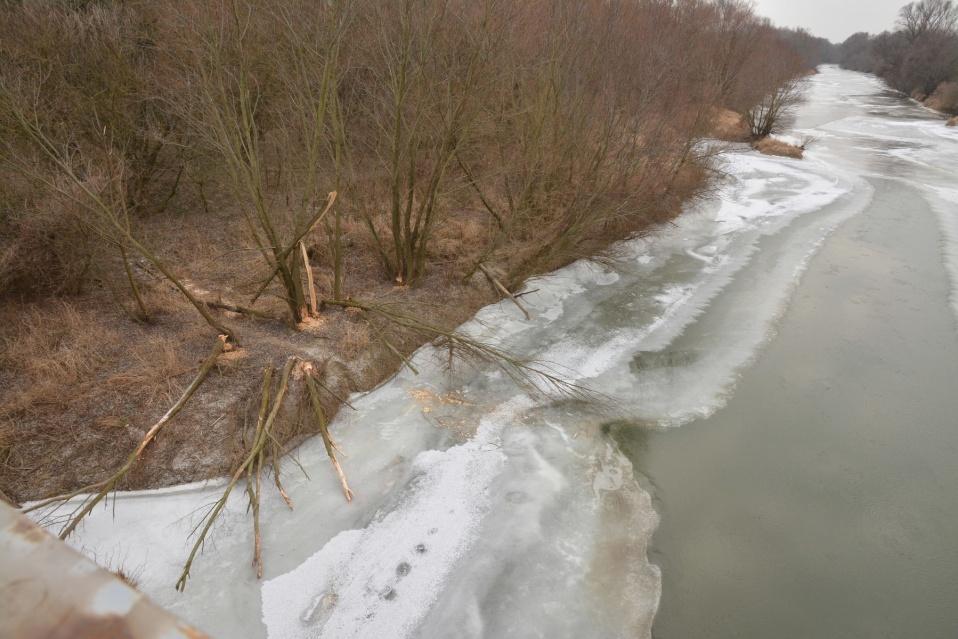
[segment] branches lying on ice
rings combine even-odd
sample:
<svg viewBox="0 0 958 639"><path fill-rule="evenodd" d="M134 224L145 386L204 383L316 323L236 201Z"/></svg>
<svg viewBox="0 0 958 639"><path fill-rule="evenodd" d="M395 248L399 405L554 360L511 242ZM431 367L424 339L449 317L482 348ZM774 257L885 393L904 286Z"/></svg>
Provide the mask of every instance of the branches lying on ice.
<svg viewBox="0 0 958 639"><path fill-rule="evenodd" d="M527 321L532 319L528 311L519 301L517 296L515 295L490 272L484 264L480 263L479 262L478 267L492 285L500 292L516 305L524 315Z"/></svg>
<svg viewBox="0 0 958 639"><path fill-rule="evenodd" d="M563 378L543 364L525 361L503 350L458 332L433 325L385 306L353 300L327 300L322 301L326 305L358 309L369 315L380 317L396 325L410 330L431 340L436 340L450 349L450 359L454 356L464 360L495 365L519 385L534 392L543 393L558 393L562 395L585 398L595 395L589 389Z"/></svg>
<svg viewBox="0 0 958 639"><path fill-rule="evenodd" d="M197 554L203 546L215 522L226 506L233 490L241 480L245 479L248 499L253 522L253 563L258 579L263 576L262 542L260 509L262 490L262 472L267 465L271 465L275 483L278 491L288 506L292 509L292 503L280 481L279 459L284 452L274 432L278 416L289 388L292 373L299 360L290 356L282 372L275 395L271 398L273 371L272 366L265 368L259 410L252 442L241 463L234 471L220 498L213 504L194 530L199 532L176 585L177 590L184 590ZM346 500L351 502L353 495L336 455L337 449L329 433L328 421L320 400L318 382L314 378L314 365L309 362L301 362L306 389L328 455L340 482Z"/></svg>
<svg viewBox="0 0 958 639"><path fill-rule="evenodd" d="M226 349L227 335L220 335L216 341L211 353L202 364L196 376L178 400L147 432L131 455L110 477L94 484L85 486L70 493L45 500L26 509L26 513L56 504L56 508L80 495L87 494L74 511L69 514L59 534L60 539L65 539L75 530L77 526L110 492L114 491L132 469L146 448L155 438L160 431L185 405L204 381L215 364L218 357Z"/></svg>
<svg viewBox="0 0 958 639"><path fill-rule="evenodd" d="M341 466L335 454L336 446L331 438L328 428L328 420L320 400L317 384L313 377L313 365L307 362L304 366L305 379L310 401L324 444L327 454L339 479L344 496L348 503L352 501L353 495Z"/></svg>
<svg viewBox="0 0 958 639"><path fill-rule="evenodd" d="M283 369L278 388L271 403L269 397L272 375L272 367L268 367L264 373L263 394L253 441L249 450L243 460L233 473L222 495L213 505L197 526L200 531L193 546L176 585L177 590L184 591L194 559L204 543L214 523L225 507L232 491L240 480L246 476L248 483L248 492L253 512L254 526L254 556L253 563L256 568L258 578L262 575L261 540L259 528L259 472L262 466L266 449L275 441L272 430L286 394L291 374L297 358L290 357Z"/></svg>
<svg viewBox="0 0 958 639"><path fill-rule="evenodd" d="M264 448L260 448L255 457L255 463L247 467L246 471L247 491L253 515L254 547L253 565L256 570L257 578L262 578L262 546L260 528L260 515L261 473ZM273 367L269 366L265 369L261 397L261 402L256 425L253 442L254 446L262 437L270 402L270 395ZM250 468L255 464L255 469Z"/></svg>

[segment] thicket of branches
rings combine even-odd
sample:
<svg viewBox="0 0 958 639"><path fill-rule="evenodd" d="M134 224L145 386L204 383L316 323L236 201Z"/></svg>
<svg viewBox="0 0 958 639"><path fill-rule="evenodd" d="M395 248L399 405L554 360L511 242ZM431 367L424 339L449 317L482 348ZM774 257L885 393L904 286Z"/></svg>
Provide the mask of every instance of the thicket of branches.
<svg viewBox="0 0 958 639"><path fill-rule="evenodd" d="M180 278L201 278L203 273L185 273L141 230L143 221L168 217L171 199L186 214L209 212L208 194L223 194L216 205L235 211L231 228L210 229L209 244L255 251L263 257L258 272L237 274L233 289L248 288L256 301L265 289L285 300L292 320L300 320L307 303L303 238L314 236L336 269L330 297L341 298L343 254L373 246L384 279L415 286L436 260L435 238L464 211L478 214L480 231L457 265L464 277L486 260L500 264L509 282L588 253L608 240L636 230L659 217L662 199L683 189L683 170L696 166L695 142L707 131L714 108L750 109L800 72L819 45L806 34L777 32L740 0L419 0L328 2L305 0L60 1L21 0L0 7L0 296L77 293L91 277L116 279L146 318L131 261L144 260L190 297ZM369 243L344 245L341 226L352 223L368 232ZM221 333L228 333L202 301L190 298L199 313Z"/></svg>
<svg viewBox="0 0 958 639"><path fill-rule="evenodd" d="M907 5L901 9L896 30L873 36L866 33L853 34L841 46L841 63L845 68L878 74L894 88L918 99L934 98L933 107L958 114L958 5L952 0L921 0Z"/></svg>

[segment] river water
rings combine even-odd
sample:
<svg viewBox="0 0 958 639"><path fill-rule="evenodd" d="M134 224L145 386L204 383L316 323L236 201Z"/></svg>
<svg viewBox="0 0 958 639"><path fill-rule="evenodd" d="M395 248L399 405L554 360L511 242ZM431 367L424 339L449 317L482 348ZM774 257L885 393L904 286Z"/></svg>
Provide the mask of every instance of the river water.
<svg viewBox="0 0 958 639"><path fill-rule="evenodd" d="M310 480L290 469L285 481L296 508L289 512L278 496L266 495L262 508L266 575L258 582L251 568L251 527L242 490L237 490L181 595L173 587L189 548L189 533L222 487L221 481L124 495L86 521L71 543L106 565L122 565L156 601L216 637L662 637L958 637L958 559L953 547L958 535L958 427L958 341L955 284L958 273L958 133L933 114L889 92L873 78L825 66L810 82L794 133L816 138L805 160L764 157L744 147L731 149L720 162L727 175L717 196L686 211L674 224L617 247L614 262L580 262L527 284L531 322L507 302L484 309L461 329L515 353L542 361L605 397L600 403L529 395L495 368L442 370L446 355L425 347L414 356L419 375L405 371L340 414L333 428L356 499L345 504L320 441L310 441L296 453Z"/></svg>

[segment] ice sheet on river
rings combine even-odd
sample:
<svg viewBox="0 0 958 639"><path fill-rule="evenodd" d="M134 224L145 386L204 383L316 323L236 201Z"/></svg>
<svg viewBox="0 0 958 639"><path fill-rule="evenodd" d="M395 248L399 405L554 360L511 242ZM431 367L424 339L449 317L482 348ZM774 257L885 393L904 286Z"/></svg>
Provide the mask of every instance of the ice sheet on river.
<svg viewBox="0 0 958 639"><path fill-rule="evenodd" d="M830 164L852 167L864 178L871 180L890 180L903 182L907 187L916 189L937 214L942 236L942 252L952 285L952 307L958 319L958 169L954 160L958 155L958 129L944 126L944 117L913 101L909 102L888 89L876 78L828 69L827 75L842 78L842 82L818 80L813 84L809 102L825 108L843 105L847 111L844 117L821 123L815 117L814 108L806 107L799 121L800 132L817 138L823 148L822 159Z"/></svg>
<svg viewBox="0 0 958 639"><path fill-rule="evenodd" d="M765 157L741 147L725 156L727 178L717 199L688 211L672 225L619 246L614 267L583 261L527 284L531 323L508 303L486 307L462 329L522 356L542 360L608 397L604 406L529 397L493 370L458 370L450 378L429 346L416 353L417 377L406 371L372 393L354 399L358 412L342 412L332 429L346 455L344 466L357 495L353 504L344 504L320 442L310 441L297 452L312 481L291 473L285 483L297 508L290 513L279 498L267 497L262 505L266 580L257 583L250 567L251 527L242 490L235 494L182 595L172 589L189 546L187 535L218 492L219 483L120 495L115 509L97 511L72 542L103 563L120 563L137 573L142 590L187 620L219 637L599 637L648 636L659 595L659 571L647 558L646 547L657 521L651 500L605 432L607 424L623 420L648 427L676 425L719 409L734 386L736 375L768 337L810 255L833 227L866 206L873 189L833 152L825 130L820 153L813 147L804 161ZM847 86L828 71L815 78L816 90L832 96ZM851 102L850 117L864 108Z"/></svg>

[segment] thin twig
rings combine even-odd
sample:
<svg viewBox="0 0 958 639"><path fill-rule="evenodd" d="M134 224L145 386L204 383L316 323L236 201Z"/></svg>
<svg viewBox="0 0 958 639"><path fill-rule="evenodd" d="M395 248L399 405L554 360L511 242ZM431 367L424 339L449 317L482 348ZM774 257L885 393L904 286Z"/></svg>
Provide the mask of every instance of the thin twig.
<svg viewBox="0 0 958 639"><path fill-rule="evenodd" d="M340 395L335 392L320 380L318 378L314 380L324 392L325 391L332 397L342 404L355 411L358 410L347 398Z"/></svg>
<svg viewBox="0 0 958 639"><path fill-rule="evenodd" d="M409 368L415 375L419 375L418 369L411 363L410 359L401 353L377 327L373 326L377 336L380 340L387 348L391 352L398 358L403 365Z"/></svg>
<svg viewBox="0 0 958 639"><path fill-rule="evenodd" d="M599 393L565 379L542 363L527 362L503 350L453 330L430 324L419 319L388 308L383 306L350 299L344 300L331 300L325 299L323 304L345 308L355 308L370 314L379 316L397 325L408 329L428 338L451 342L460 358L476 360L496 365L514 381L528 390L541 393L557 392L562 395L584 398L595 398Z"/></svg>

